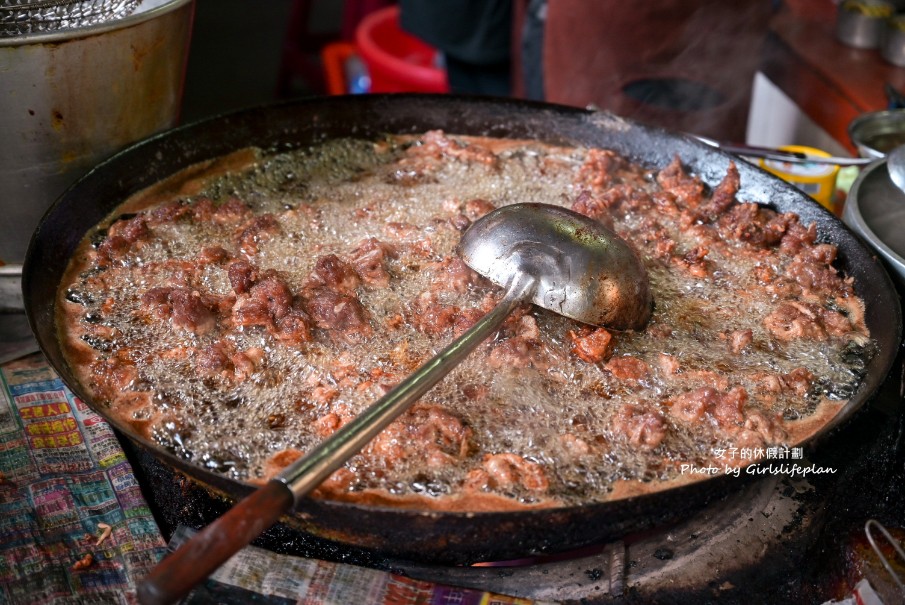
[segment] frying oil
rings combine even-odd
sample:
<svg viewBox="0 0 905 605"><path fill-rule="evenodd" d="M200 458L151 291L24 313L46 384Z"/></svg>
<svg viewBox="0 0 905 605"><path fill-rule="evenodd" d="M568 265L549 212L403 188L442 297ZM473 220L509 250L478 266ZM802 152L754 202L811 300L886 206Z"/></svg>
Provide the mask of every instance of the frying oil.
<svg viewBox="0 0 905 605"><path fill-rule="evenodd" d="M479 279L463 293L438 287L438 263L452 256L461 233L451 222L452 209L477 198L499 206L522 201L570 205L580 192L575 182L586 152L528 144L501 152L497 165L448 161L421 171L402 161L404 147L353 140L336 140L317 147L263 156L253 169L216 178L188 203L207 197L219 204L235 197L279 220L279 232L256 238L253 261L259 268L276 270L297 294L306 283L319 257L334 253L345 260L364 239L376 238L397 250L385 263L391 279L388 287L359 286L357 293L375 334L362 343L348 343L318 329L312 342L289 347L258 327L244 327L223 335L191 333L148 318L139 296L152 287L183 284L207 294L227 296L232 292L225 266L212 263L193 273L200 250L214 242L239 256L233 225L181 220L154 227L154 238L131 252L114 283L104 272L87 278L78 289L94 299L85 314L97 313L105 300L103 323L117 331L110 355L130 349L139 374L136 391L153 384L153 402L169 421L156 428L154 438L185 458L237 479L262 478L267 459L284 448L306 452L324 438L314 429L318 420L336 408L354 416L453 338L452 331L430 337L412 327L416 299L425 292L461 309L483 308L486 296L499 297L499 289ZM698 278L669 269L631 235L641 222L632 214L615 217L614 229L636 243L649 272L656 305L652 323L671 328L668 338L650 331L616 333L613 358L632 357L644 361L649 369L639 380L618 378L603 364L587 364L570 352L569 332L580 329L576 323L535 307L529 311L541 333L537 367L488 367L488 352L502 337L491 338L422 399L422 403L439 405L471 429L470 446L459 463L437 469L415 455L389 466L358 455L346 466L356 474L350 489L382 488L391 493L440 495L455 491L486 454L513 453L541 466L551 484L547 495L572 504L606 498L615 481L674 478L678 461L705 462L725 440L706 421L695 428L674 419L668 411L673 397L711 383L714 369L748 391L750 402L772 414L808 415L821 395L849 392L859 379L857 360L846 363L843 353L848 341L775 343L762 323L776 303L753 277L756 262L736 253L730 245L712 248L707 257L717 267L710 278ZM207 375L197 369L198 352L222 338L235 351L262 350L263 363L245 381ZM660 414L667 426L666 438L653 450L636 447L614 432L614 415L627 403ZM826 392L810 399L785 393L768 400L759 396L759 374L782 374L803 367L813 373ZM753 343L736 355L728 353L725 333L750 328ZM684 251L701 243L662 215L657 218ZM502 493L529 503L539 496L518 485L499 488ZM337 397L328 403L311 397L313 386L337 388ZM660 367L661 353L679 360L681 371L675 376ZM638 177L636 185L652 192L657 185ZM465 390L479 388L480 396L464 396ZM369 388L358 388L376 376Z"/></svg>

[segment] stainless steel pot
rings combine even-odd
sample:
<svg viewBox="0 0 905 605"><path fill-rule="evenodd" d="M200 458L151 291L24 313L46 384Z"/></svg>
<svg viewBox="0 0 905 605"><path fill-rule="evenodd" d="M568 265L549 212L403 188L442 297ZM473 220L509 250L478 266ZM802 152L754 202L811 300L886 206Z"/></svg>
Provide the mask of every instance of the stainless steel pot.
<svg viewBox="0 0 905 605"><path fill-rule="evenodd" d="M22 263L30 237L44 212L63 191L97 162L130 143L175 125L179 115L195 0L144 0L135 12L124 18L91 26L0 39L0 260L10 263Z"/></svg>

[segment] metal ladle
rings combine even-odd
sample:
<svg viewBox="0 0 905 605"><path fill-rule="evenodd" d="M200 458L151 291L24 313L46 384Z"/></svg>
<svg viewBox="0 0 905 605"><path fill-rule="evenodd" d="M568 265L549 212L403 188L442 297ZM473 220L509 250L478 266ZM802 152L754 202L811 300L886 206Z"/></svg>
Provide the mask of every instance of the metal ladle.
<svg viewBox="0 0 905 605"><path fill-rule="evenodd" d="M497 306L452 343L344 427L198 533L155 567L137 588L140 603L173 603L278 520L447 374L479 344L495 331L519 304L529 301L552 311L588 324L602 325L621 330L642 328L651 316L652 302L646 271L640 260L624 240L592 219L563 208L541 204L515 204L494 210L475 222L463 236L457 251L470 268L508 290Z"/></svg>

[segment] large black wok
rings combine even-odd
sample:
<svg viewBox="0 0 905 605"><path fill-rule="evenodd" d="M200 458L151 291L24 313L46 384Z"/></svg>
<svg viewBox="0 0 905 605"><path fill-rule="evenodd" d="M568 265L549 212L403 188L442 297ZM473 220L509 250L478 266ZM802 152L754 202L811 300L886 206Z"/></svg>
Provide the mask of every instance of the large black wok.
<svg viewBox="0 0 905 605"><path fill-rule="evenodd" d="M439 128L451 133L528 138L555 143L609 147L655 169L667 165L677 153L688 168L712 186L723 178L731 157L687 137L635 124L603 113L525 102L414 95L378 95L304 100L227 115L167 132L127 149L95 168L65 193L47 213L33 237L25 262L23 282L24 298L31 325L48 360L77 395L92 403L65 363L54 329L54 295L62 274L81 237L124 199L186 166L251 145L279 150L298 147L340 136L376 137L386 133L416 133ZM408 511L315 500L306 500L287 522L315 535L403 557L448 562L500 559L578 547L659 523L698 508L708 499L742 487L740 478L715 476L704 481L643 496L609 502L536 511L470 514ZM852 416L883 382L892 365L901 337L901 312L898 297L882 265L840 221L797 190L756 167L737 161L742 182L738 198L797 213L805 224L816 223L821 239L838 245L840 269L854 278L856 291L866 300L866 321L879 351L869 362L863 384L836 417L805 445L811 447ZM210 489L238 499L253 488L187 462L135 435L100 408L99 412L136 445Z"/></svg>

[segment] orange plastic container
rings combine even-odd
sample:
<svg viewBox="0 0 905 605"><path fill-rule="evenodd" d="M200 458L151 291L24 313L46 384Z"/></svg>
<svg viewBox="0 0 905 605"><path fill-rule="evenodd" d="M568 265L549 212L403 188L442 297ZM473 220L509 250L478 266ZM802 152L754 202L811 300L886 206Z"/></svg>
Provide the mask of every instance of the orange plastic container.
<svg viewBox="0 0 905 605"><path fill-rule="evenodd" d="M426 92L443 93L450 92L445 71L437 65L438 53L436 49L402 30L399 24L399 9L397 5L375 11L364 18L356 29L356 43L360 56L368 69L371 81L371 92Z"/></svg>

